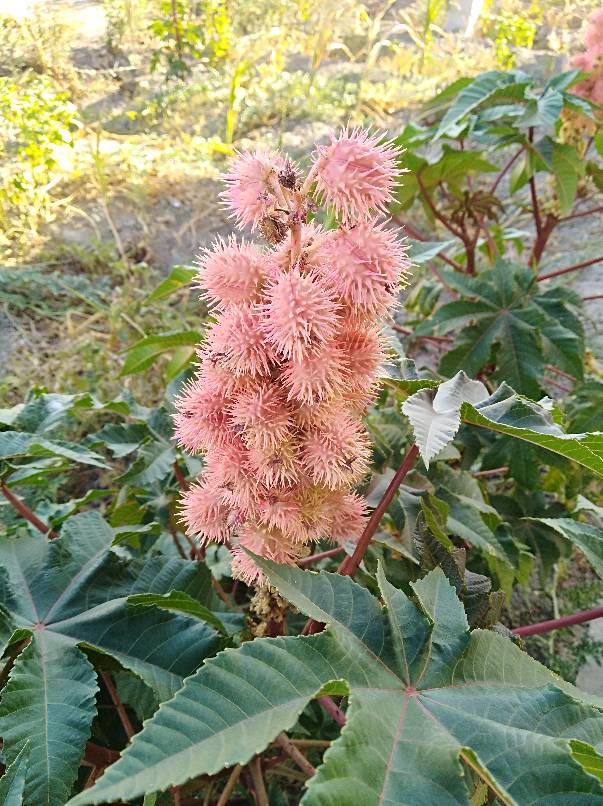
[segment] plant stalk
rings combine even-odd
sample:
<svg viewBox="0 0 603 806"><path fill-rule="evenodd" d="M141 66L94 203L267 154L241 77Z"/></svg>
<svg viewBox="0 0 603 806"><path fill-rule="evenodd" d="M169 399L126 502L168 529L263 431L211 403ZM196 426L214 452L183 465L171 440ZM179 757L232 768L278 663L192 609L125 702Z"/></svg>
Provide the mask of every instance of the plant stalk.
<svg viewBox="0 0 603 806"><path fill-rule="evenodd" d="M50 539L54 539L58 536L49 526L39 519L27 505L19 498L15 495L9 487L2 483L0 486L0 490L4 496L20 515L31 524L39 531Z"/></svg>
<svg viewBox="0 0 603 806"><path fill-rule="evenodd" d="M560 629L594 620L599 618L603 618L603 606L586 611L581 611L568 616L558 618L516 628L511 631L516 635L523 636L538 635L546 633L552 630Z"/></svg>
<svg viewBox="0 0 603 806"><path fill-rule="evenodd" d="M599 257L588 260L550 273L539 276L535 279L539 282L582 269L603 261L603 256L599 256Z"/></svg>

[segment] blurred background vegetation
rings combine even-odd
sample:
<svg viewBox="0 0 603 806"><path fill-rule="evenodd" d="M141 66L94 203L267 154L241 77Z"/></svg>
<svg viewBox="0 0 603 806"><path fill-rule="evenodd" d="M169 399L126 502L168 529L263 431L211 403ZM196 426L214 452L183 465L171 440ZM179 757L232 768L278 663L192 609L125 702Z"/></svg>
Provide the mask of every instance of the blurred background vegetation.
<svg viewBox="0 0 603 806"><path fill-rule="evenodd" d="M148 305L148 293L174 265L190 263L199 247L231 227L217 200L217 178L229 153L254 143L279 145L298 157L337 124L358 123L397 133L409 119L420 120L420 104L456 78L489 69L516 67L546 79L567 67L568 54L579 48L581 25L596 4L593 0L549 0L545 3L517 0L486 0L484 4L448 0L377 0L364 3L350 0L70 0L0 4L0 262L5 268L0 279L0 397L15 403L32 382L55 389L113 395L124 382L119 377L125 347L149 333L197 326L200 310L194 294L158 306ZM146 397L162 394L163 377L143 380ZM136 375L125 380L131 387L141 383Z"/></svg>

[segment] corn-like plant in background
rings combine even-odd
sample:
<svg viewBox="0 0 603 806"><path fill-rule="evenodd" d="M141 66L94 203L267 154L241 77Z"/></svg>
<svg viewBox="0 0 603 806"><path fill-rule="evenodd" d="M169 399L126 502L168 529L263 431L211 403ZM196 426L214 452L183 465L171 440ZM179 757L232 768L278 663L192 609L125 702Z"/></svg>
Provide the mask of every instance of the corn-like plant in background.
<svg viewBox="0 0 603 806"><path fill-rule="evenodd" d="M324 539L339 541L357 540L365 524L366 504L352 489L366 476L370 461L370 442L361 418L374 396L385 349L379 326L395 303L409 265L403 244L377 217L385 211L397 179L396 149L363 131L354 129L332 137L331 144L317 148L311 169L304 180L294 163L275 152L261 150L236 156L225 179L224 201L240 226L260 230L270 247L222 239L203 254L198 281L216 316L199 351L200 367L177 403L177 434L182 445L192 452L206 451L205 472L184 496L184 514L190 533L203 543L233 541L233 575L252 584L261 574L245 549L278 562L294 563L308 553L308 545ZM333 207L341 223L329 232L308 218L317 211L317 204Z"/></svg>

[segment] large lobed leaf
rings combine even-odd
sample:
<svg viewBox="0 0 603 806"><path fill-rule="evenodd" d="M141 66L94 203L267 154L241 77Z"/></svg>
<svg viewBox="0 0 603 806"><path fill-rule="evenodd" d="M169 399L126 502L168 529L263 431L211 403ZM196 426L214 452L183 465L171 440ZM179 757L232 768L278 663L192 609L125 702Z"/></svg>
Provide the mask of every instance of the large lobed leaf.
<svg viewBox="0 0 603 806"><path fill-rule="evenodd" d="M291 728L309 700L322 693L350 693L347 723L325 756L302 801L305 806L373 806L384 803L424 806L471 803L465 764L474 769L505 804L601 804L603 789L595 774L601 758L592 748L603 741L603 717L599 709L582 701L584 697L499 634L478 629L470 634L464 609L440 568L414 584L415 602L388 583L380 569L377 579L385 607L365 589L344 576L310 572L257 560L281 594L308 616L328 624L326 631L312 636L259 639L211 659L149 720L120 758L91 788L74 797L69 806L81 806L137 797L237 763L246 763L285 730Z"/></svg>
<svg viewBox="0 0 603 806"><path fill-rule="evenodd" d="M13 633L13 642L30 636L30 643L17 657L0 702L0 731L9 763L29 744L24 803L62 806L68 798L96 709L94 700L97 687L94 670L79 647L88 647L113 657L152 688L160 700L172 696L206 656L215 652L220 640L218 632L208 623L213 615L207 609L210 588L207 569L192 562L157 557L138 563L119 558L111 549L114 533L96 512L87 512L66 520L60 538L50 542L44 537L27 536L0 539L0 610L4 645ZM176 590L189 606L188 614L155 606L164 596L172 600ZM129 605L128 597L154 593L148 601L139 598Z"/></svg>

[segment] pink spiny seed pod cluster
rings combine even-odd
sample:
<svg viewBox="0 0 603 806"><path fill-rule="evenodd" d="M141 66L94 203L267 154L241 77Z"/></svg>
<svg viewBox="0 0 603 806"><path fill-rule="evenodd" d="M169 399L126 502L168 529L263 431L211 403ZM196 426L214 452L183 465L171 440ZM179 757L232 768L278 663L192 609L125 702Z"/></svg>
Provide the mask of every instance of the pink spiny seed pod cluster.
<svg viewBox="0 0 603 806"><path fill-rule="evenodd" d="M361 417L377 391L380 368L385 356L381 322L396 303L399 288L405 281L409 264L403 243L377 217L387 206L397 179L395 146L359 130L345 131L317 151L305 181L295 164L275 152L260 150L235 156L225 177L226 189L221 196L240 227L258 228L270 245L265 248L237 239L219 240L201 255L198 282L216 317L198 351L201 365L177 401L175 420L178 440L189 452L206 452L204 472L183 496L183 515L189 533L203 543L226 542L232 550L234 576L250 584L263 582L260 571L244 549L279 562L294 563L308 553L308 545L324 539L339 543L358 539L365 525L367 506L354 489L368 473L372 449ZM319 201L333 207L342 223L328 232L307 218Z"/></svg>
<svg viewBox="0 0 603 806"><path fill-rule="evenodd" d="M573 68L578 68L590 75L573 88L573 92L599 105L603 105L603 6L594 11L589 20L584 35L585 51L573 56L570 63Z"/></svg>

